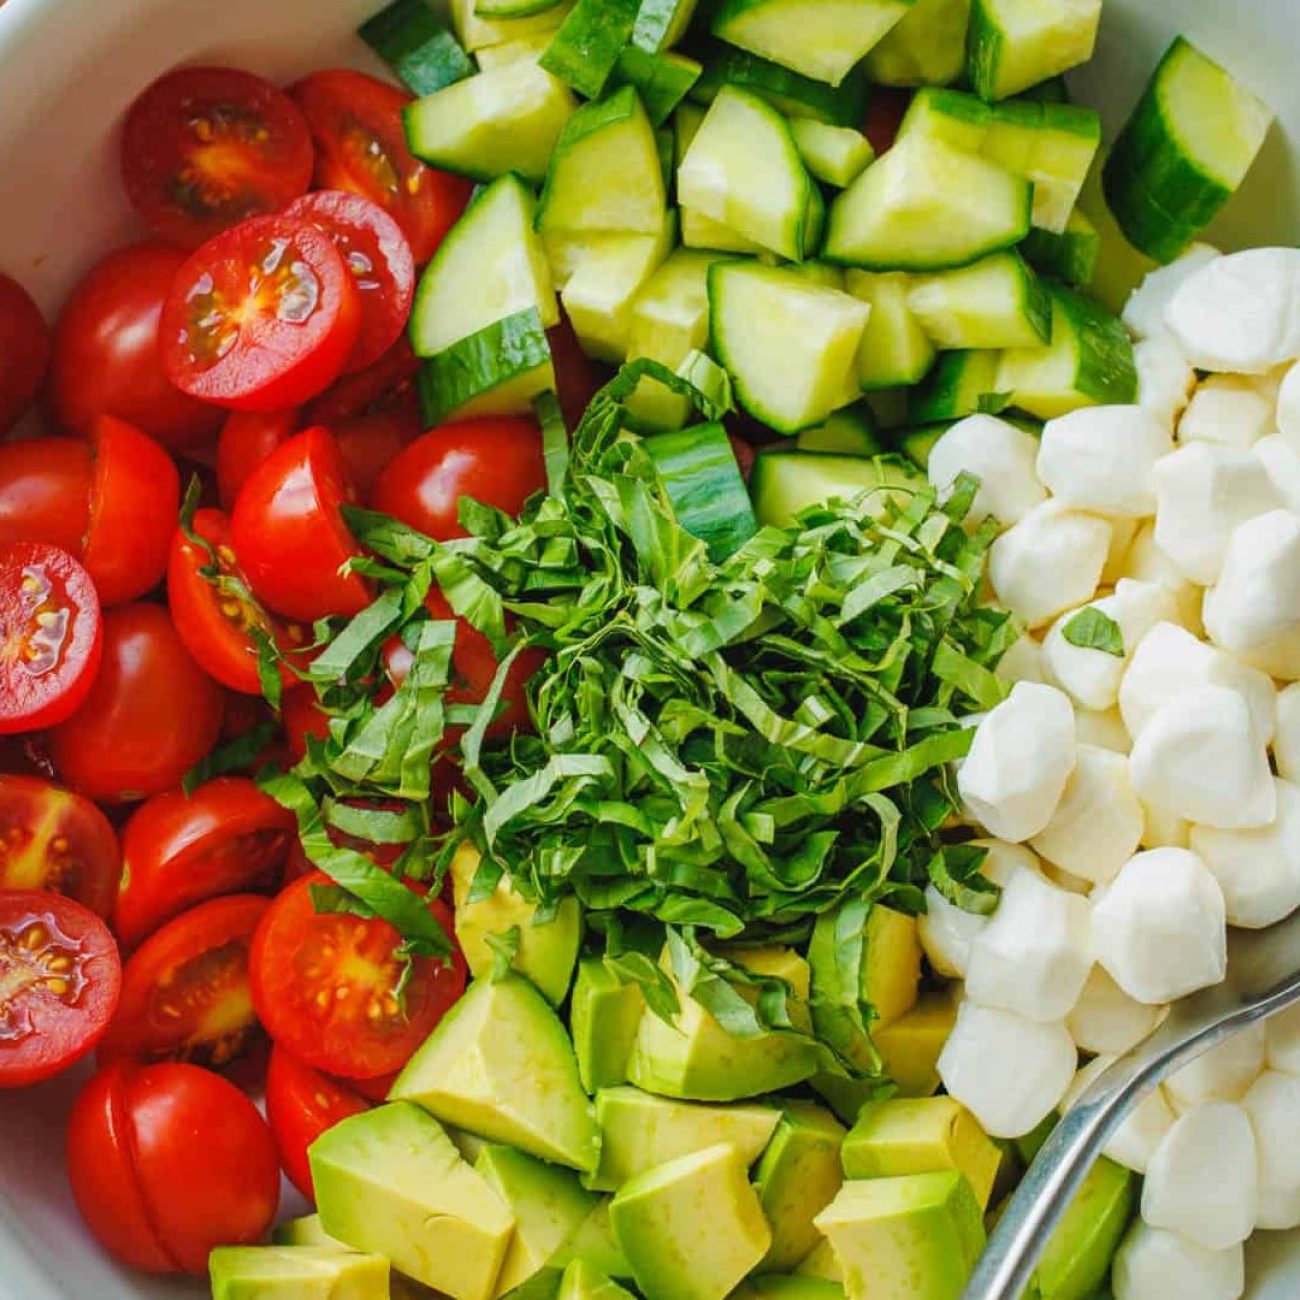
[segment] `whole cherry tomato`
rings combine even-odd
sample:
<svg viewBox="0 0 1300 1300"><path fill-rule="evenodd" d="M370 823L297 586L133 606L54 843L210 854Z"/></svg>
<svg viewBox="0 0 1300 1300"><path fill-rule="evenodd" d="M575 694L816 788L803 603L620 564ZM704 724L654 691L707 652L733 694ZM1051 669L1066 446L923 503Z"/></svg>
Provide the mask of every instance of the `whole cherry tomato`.
<svg viewBox="0 0 1300 1300"><path fill-rule="evenodd" d="M43 542L78 556L82 553L89 522L92 457L90 446L81 438L39 438L0 443L0 544L15 542Z"/></svg>
<svg viewBox="0 0 1300 1300"><path fill-rule="evenodd" d="M51 348L50 332L42 314L28 293L13 279L0 271L0 437L8 432L27 411L41 388L48 367Z"/></svg>
<svg viewBox="0 0 1300 1300"><path fill-rule="evenodd" d="M301 427L298 408L288 408L280 411L264 412L232 411L223 426L217 443L216 468L219 496L222 508L228 511L232 509L239 491L255 469L278 447Z"/></svg>

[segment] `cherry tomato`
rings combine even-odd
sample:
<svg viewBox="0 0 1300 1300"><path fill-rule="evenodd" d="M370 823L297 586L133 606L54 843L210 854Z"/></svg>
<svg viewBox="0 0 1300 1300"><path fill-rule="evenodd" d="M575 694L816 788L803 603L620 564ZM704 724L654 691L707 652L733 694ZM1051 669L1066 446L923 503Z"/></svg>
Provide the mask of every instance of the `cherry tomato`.
<svg viewBox="0 0 1300 1300"><path fill-rule="evenodd" d="M278 883L291 842L296 838L294 817L245 778L220 776L187 795L178 791L157 796L141 805L126 823L122 835L123 872L113 925L123 945L133 949L165 922L201 902L227 894L269 891Z"/></svg>
<svg viewBox="0 0 1300 1300"><path fill-rule="evenodd" d="M231 412L222 429L217 445L216 470L220 503L224 510L231 510L240 489L255 469L280 445L300 428L298 408L270 412Z"/></svg>
<svg viewBox="0 0 1300 1300"><path fill-rule="evenodd" d="M332 428L344 421L389 410L395 405L403 405L419 414L416 379L422 362L414 353L405 331L394 345L371 366L354 374L345 374L305 409L304 425L322 424Z"/></svg>
<svg viewBox="0 0 1300 1300"><path fill-rule="evenodd" d="M0 443L0 544L15 542L41 542L56 546L74 555L80 555L88 526L92 456L88 444L80 438L39 438Z"/></svg>
<svg viewBox="0 0 1300 1300"><path fill-rule="evenodd" d="M414 295L415 268L410 245L400 227L385 209L358 193L345 190L324 190L302 197L289 206L285 215L312 223L331 238L353 276L360 295L362 316L359 340L345 368L348 373L363 370L383 356L405 330Z"/></svg>
<svg viewBox="0 0 1300 1300"><path fill-rule="evenodd" d="M380 476L402 450L424 432L416 395L412 392L402 401L385 410L337 423L332 430L349 478L361 500L369 501Z"/></svg>
<svg viewBox="0 0 1300 1300"><path fill-rule="evenodd" d="M249 993L248 966L251 939L270 903L260 895L238 894L213 898L173 917L147 938L125 964L119 1010L100 1046L100 1060L106 1061L125 1056L146 1061L180 1058L220 1069L250 1048L259 1029Z"/></svg>
<svg viewBox="0 0 1300 1300"><path fill-rule="evenodd" d="M159 323L164 300L186 256L182 251L164 244L147 243L120 249L95 266L74 292L56 326L50 383L55 410L62 426L70 432L89 433L96 416L109 413L127 421L175 452L188 454L208 444L221 426L222 412L176 389L164 373L159 350Z"/></svg>
<svg viewBox="0 0 1300 1300"><path fill-rule="evenodd" d="M335 441L325 429L316 427L295 435L274 452L246 481L231 516L231 536L241 567L255 595L277 613L307 622L329 615L354 615L367 605L369 597L365 582L353 573L340 574L340 567L361 551L342 517L340 507L354 498Z"/></svg>
<svg viewBox="0 0 1300 1300"><path fill-rule="evenodd" d="M266 1083L266 1114L279 1151L281 1165L292 1183L310 1200L315 1200L307 1149L319 1136L342 1120L370 1109L370 1104L344 1084L325 1075L305 1064L277 1045L272 1050Z"/></svg>
<svg viewBox="0 0 1300 1300"><path fill-rule="evenodd" d="M0 547L0 733L28 732L61 723L78 709L91 691L100 663L103 644L103 627L100 606L91 579L83 567L67 552L42 543L16 543Z"/></svg>
<svg viewBox="0 0 1300 1300"><path fill-rule="evenodd" d="M306 737L312 736L322 740L329 735L329 716L320 709L314 689L308 685L302 685L284 693L281 703L281 716L290 753L295 761L305 757L307 752Z"/></svg>
<svg viewBox="0 0 1300 1300"><path fill-rule="evenodd" d="M583 352L567 316L562 315L559 323L547 332L556 379L556 394L566 423L570 429L576 428L592 399L610 376L610 372L589 358Z"/></svg>
<svg viewBox="0 0 1300 1300"><path fill-rule="evenodd" d="M117 837L106 817L93 803L44 779L30 776L0 774L0 890L44 890L69 896L104 918L112 914L121 868L121 857Z"/></svg>
<svg viewBox="0 0 1300 1300"><path fill-rule="evenodd" d="M354 279L332 241L313 225L281 216L254 217L218 235L195 251L179 270L163 308L161 354L166 375L177 387L193 396L233 409L272 411L295 405L323 391L340 374L357 341L361 322L360 295Z"/></svg>
<svg viewBox="0 0 1300 1300"><path fill-rule="evenodd" d="M185 649L165 609L153 604L131 603L107 611L104 617L103 660L97 677L79 710L47 735L50 756L60 774L73 787L99 802L119 802L145 798L176 786L189 768L211 749L220 731L223 703L221 689L199 669Z"/></svg>
<svg viewBox="0 0 1300 1300"><path fill-rule="evenodd" d="M70 898L42 891L0 890L0 1042L0 1088L22 1087L50 1078L88 1054L104 1036L118 1002L122 973L116 946L105 922L88 908Z"/></svg>
<svg viewBox="0 0 1300 1300"><path fill-rule="evenodd" d="M348 1080L348 1085L360 1096L373 1103L381 1104L386 1101L400 1072L394 1071L373 1078Z"/></svg>
<svg viewBox="0 0 1300 1300"><path fill-rule="evenodd" d="M755 449L751 443L735 434L729 434L729 440L742 477L747 483L752 472L757 456Z"/></svg>
<svg viewBox="0 0 1300 1300"><path fill-rule="evenodd" d="M231 226L252 216L275 212L308 189L313 165L313 148L305 120L293 101L276 87L249 72L223 67L187 67L164 74L137 97L127 114L121 144L122 177L129 201L153 232L168 241L191 249Z"/></svg>
<svg viewBox="0 0 1300 1300"><path fill-rule="evenodd" d="M398 519L439 541L465 536L458 514L460 498L467 496L515 516L529 496L545 487L546 480L540 431L529 418L496 417L450 422L423 435L396 457L378 479L373 496L375 509Z"/></svg>
<svg viewBox="0 0 1300 1300"><path fill-rule="evenodd" d="M402 114L413 97L388 83L349 69L314 72L289 91L305 114L316 146L315 183L319 189L354 191L383 207L404 230L417 265L426 263L468 204L473 184L463 178L429 168L409 153Z"/></svg>
<svg viewBox="0 0 1300 1300"><path fill-rule="evenodd" d="M0 436L8 432L27 411L41 388L49 363L51 348L50 332L41 312L25 289L10 277L0 271Z"/></svg>
<svg viewBox="0 0 1300 1300"><path fill-rule="evenodd" d="M873 85L866 117L862 129L878 155L887 152L895 142L901 125L913 97L913 91Z"/></svg>
<svg viewBox="0 0 1300 1300"><path fill-rule="evenodd" d="M209 1252L218 1245L257 1243L273 1222L279 1199L279 1169L273 1137L253 1103L226 1079L190 1064L168 1063L145 1066L123 1060L106 1067L87 1084L73 1108L67 1132L68 1170L73 1196L90 1230L112 1255L131 1267L153 1273L187 1272L205 1276Z"/></svg>
<svg viewBox="0 0 1300 1300"><path fill-rule="evenodd" d="M316 873L294 882L273 902L254 938L250 967L254 1004L271 1038L310 1066L344 1078L370 1078L402 1067L464 990L467 967L457 950L448 963L418 956L400 1000L396 992L402 969L398 954L402 941L398 932L384 921L337 913L317 913L311 887L330 883L322 873ZM429 905L447 934L453 933L450 913L439 899Z"/></svg>

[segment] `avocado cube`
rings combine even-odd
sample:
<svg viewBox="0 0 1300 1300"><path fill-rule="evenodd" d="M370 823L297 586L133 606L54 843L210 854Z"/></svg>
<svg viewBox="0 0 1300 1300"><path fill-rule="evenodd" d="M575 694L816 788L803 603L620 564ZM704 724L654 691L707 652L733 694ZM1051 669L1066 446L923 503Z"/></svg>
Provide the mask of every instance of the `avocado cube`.
<svg viewBox="0 0 1300 1300"><path fill-rule="evenodd" d="M810 1102L792 1101L785 1104L779 1124L758 1165L754 1181L762 1209L772 1227L773 1241L763 1264L766 1269L777 1271L795 1268L823 1240L812 1221L837 1194L843 1182L839 1151L846 1132L829 1112Z"/></svg>
<svg viewBox="0 0 1300 1300"><path fill-rule="evenodd" d="M771 1245L771 1235L741 1156L733 1146L720 1145L670 1161L629 1180L611 1202L611 1221L615 1236L630 1263L637 1286L649 1300L723 1300L762 1259Z"/></svg>
<svg viewBox="0 0 1300 1300"><path fill-rule="evenodd" d="M510 973L500 980L478 979L439 1024L398 1077L390 1092L391 1099L415 1102L443 1122L538 1157L590 1173L598 1165L600 1140L589 1100L583 1091L570 1039L551 1006L528 980Z"/></svg>
<svg viewBox="0 0 1300 1300"><path fill-rule="evenodd" d="M470 894L481 857L472 844L460 846L451 865L455 907L455 934L473 977L492 972L496 958L489 940L518 927L519 943L511 967L530 979L553 1005L560 1005L568 991L582 936L581 907L572 896L562 901L553 919L541 924L535 922L536 905L519 895L503 876L488 899L471 901Z"/></svg>
<svg viewBox="0 0 1300 1300"><path fill-rule="evenodd" d="M337 1250L350 1251L352 1248L332 1237L324 1231L318 1214L312 1214L290 1220L276 1226L272 1233L272 1244L279 1246L297 1246L328 1247Z"/></svg>
<svg viewBox="0 0 1300 1300"><path fill-rule="evenodd" d="M587 958L580 961L574 985L570 1015L570 1025L581 1078L585 1089L592 1094L603 1088L626 1082L628 1063L646 1004L638 985L622 983L608 968L602 958Z"/></svg>
<svg viewBox="0 0 1300 1300"><path fill-rule="evenodd" d="M834 1202L816 1219L843 1267L847 1300L958 1300L986 1240L981 1212L967 1179L955 1169L941 1172L846 1182Z"/></svg>
<svg viewBox="0 0 1300 1300"><path fill-rule="evenodd" d="M815 1248L800 1264L796 1271L796 1276L835 1283L843 1290L844 1270L829 1241L823 1236Z"/></svg>
<svg viewBox="0 0 1300 1300"><path fill-rule="evenodd" d="M1039 1261L1033 1280L1038 1300L1091 1300L1103 1285L1133 1212L1136 1183L1134 1174L1103 1156L1094 1164L1051 1237Z"/></svg>
<svg viewBox="0 0 1300 1300"><path fill-rule="evenodd" d="M617 1279L628 1279L632 1277L631 1267L614 1237L609 1214L610 1198L602 1198L577 1231L556 1254L550 1263L561 1269L579 1259L596 1271Z"/></svg>
<svg viewBox="0 0 1300 1300"><path fill-rule="evenodd" d="M474 1167L508 1206L517 1223L497 1281L497 1294L508 1293L542 1271L556 1252L576 1233L595 1207L597 1198L582 1188L575 1174L561 1167L549 1165L513 1148L488 1144L480 1153Z"/></svg>
<svg viewBox="0 0 1300 1300"><path fill-rule="evenodd" d="M748 1279L731 1295L730 1300L845 1300L845 1294L842 1284L820 1278L789 1275L766 1274Z"/></svg>
<svg viewBox="0 0 1300 1300"><path fill-rule="evenodd" d="M916 918L877 903L867 916L862 996L876 1010L879 1025L888 1025L909 1012L917 1004L922 955Z"/></svg>
<svg viewBox="0 0 1300 1300"><path fill-rule="evenodd" d="M856 1079L821 1071L809 1080L809 1086L824 1100L840 1121L851 1126L863 1106L876 1099L882 1094L893 1095L895 1091L889 1079L883 1076Z"/></svg>
<svg viewBox="0 0 1300 1300"><path fill-rule="evenodd" d="M558 1300L633 1300L632 1294L609 1276L581 1259L576 1259L568 1265L563 1275Z"/></svg>
<svg viewBox="0 0 1300 1300"><path fill-rule="evenodd" d="M955 1022L956 1004L951 992L944 991L922 995L913 1009L891 1023L873 1027L872 1036L886 1073L898 1084L899 1094L906 1097L923 1097L933 1095L940 1085L937 1062Z"/></svg>
<svg viewBox="0 0 1300 1300"><path fill-rule="evenodd" d="M633 1176L673 1159L722 1143L734 1145L746 1166L752 1165L767 1145L781 1115L774 1107L758 1105L714 1106L671 1100L625 1086L600 1090L596 1097L596 1114L602 1137L600 1166L587 1185L601 1191L616 1191Z"/></svg>
<svg viewBox="0 0 1300 1300"><path fill-rule="evenodd" d="M919 1099L893 1098L866 1104L843 1144L843 1170L848 1179L877 1178L955 1169L967 1177L981 1209L987 1208L1003 1154L966 1108L949 1096Z"/></svg>
<svg viewBox="0 0 1300 1300"><path fill-rule="evenodd" d="M464 1162L439 1122L416 1106L398 1101L345 1119L322 1134L308 1150L322 1230L355 1249L386 1256L401 1272L458 1300L493 1300L496 1282L516 1224L510 1210L483 1178Z"/></svg>
<svg viewBox="0 0 1300 1300"><path fill-rule="evenodd" d="M558 1269L548 1265L535 1273L519 1286L506 1290L499 1288L498 1293L502 1300L557 1300L562 1280L562 1272Z"/></svg>
<svg viewBox="0 0 1300 1300"><path fill-rule="evenodd" d="M208 1258L213 1300L389 1300L389 1262L381 1256L343 1251L330 1247L264 1247L216 1247Z"/></svg>

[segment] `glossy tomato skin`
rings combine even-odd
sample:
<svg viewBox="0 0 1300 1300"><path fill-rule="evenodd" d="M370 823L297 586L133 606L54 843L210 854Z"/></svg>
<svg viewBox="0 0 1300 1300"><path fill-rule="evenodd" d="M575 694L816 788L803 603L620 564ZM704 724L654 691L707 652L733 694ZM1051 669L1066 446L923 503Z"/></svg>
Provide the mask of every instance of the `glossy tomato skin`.
<svg viewBox="0 0 1300 1300"><path fill-rule="evenodd" d="M219 734L224 704L221 688L200 670L186 651L165 609L153 604L131 603L107 611L104 617L104 647L101 668L82 706L67 720L48 734L48 754L66 783L98 802L115 803L145 798L176 786L190 767L211 749Z"/></svg>
<svg viewBox="0 0 1300 1300"><path fill-rule="evenodd" d="M0 985L6 992L0 1007L0 1089L27 1086L51 1078L90 1053L106 1032L120 996L122 971L115 941L102 918L71 898L43 891L7 890L0 893Z"/></svg>
<svg viewBox="0 0 1300 1300"><path fill-rule="evenodd" d="M328 615L354 615L366 606L369 598L366 584L354 574L339 574L339 567L361 550L341 517L340 507L354 498L335 441L325 428L315 427L294 436L274 452L247 480L237 499L231 520L231 536L241 567L255 595L276 613L306 622Z"/></svg>
<svg viewBox="0 0 1300 1300"><path fill-rule="evenodd" d="M89 522L92 457L89 445L81 438L40 438L0 443L0 544L15 542L45 542L77 556L81 554Z"/></svg>
<svg viewBox="0 0 1300 1300"><path fill-rule="evenodd" d="M913 91L873 85L867 113L862 129L878 155L887 152L895 143L899 129L913 98Z"/></svg>
<svg viewBox="0 0 1300 1300"><path fill-rule="evenodd" d="M0 734L34 731L62 723L83 705L94 685L102 659L104 639L102 612L92 581L83 566L64 550L38 543L15 543L0 547Z"/></svg>
<svg viewBox="0 0 1300 1300"><path fill-rule="evenodd" d="M419 437L423 430L416 396L412 392L407 399L400 399L385 410L337 423L333 427L336 442L350 481L362 502L371 502L376 484L385 470L407 445Z"/></svg>
<svg viewBox="0 0 1300 1300"><path fill-rule="evenodd" d="M48 368L51 350L50 331L39 308L23 287L8 275L0 271L0 437L8 432L31 406L41 388Z"/></svg>
<svg viewBox="0 0 1300 1300"><path fill-rule="evenodd" d="M114 914L114 927L124 947L132 950L167 921L199 903L227 894L269 891L277 887L296 828L293 816L247 779L225 775L206 783L187 795L177 790L149 799L134 812L122 830L123 871Z"/></svg>
<svg viewBox="0 0 1300 1300"><path fill-rule="evenodd" d="M225 67L186 67L165 74L142 91L128 111L121 140L121 169L128 200L159 238L190 249L250 216L278 211L308 188L313 166L313 149L306 123L297 107L281 90L249 72Z"/></svg>
<svg viewBox="0 0 1300 1300"><path fill-rule="evenodd" d="M0 890L18 889L41 890L67 895L106 919L113 913L121 867L121 856L117 835L101 810L88 800L41 777L0 773Z"/></svg>
<svg viewBox="0 0 1300 1300"><path fill-rule="evenodd" d="M196 398L231 409L269 412L300 404L323 391L338 377L356 345L361 323L360 293L332 240L313 225L278 215L252 218L214 237L191 254L177 273L163 307L160 350L165 374L175 386Z"/></svg>
<svg viewBox="0 0 1300 1300"><path fill-rule="evenodd" d="M347 1118L370 1109L370 1103L343 1083L330 1078L295 1058L281 1046L272 1049L266 1083L266 1113L279 1153L281 1166L294 1186L311 1201L315 1200L307 1149L325 1131Z"/></svg>
<svg viewBox="0 0 1300 1300"><path fill-rule="evenodd" d="M307 753L306 737L312 736L322 740L328 736L329 718L320 708L313 688L307 684L285 692L282 698L281 716L285 731L289 752L295 761L302 759Z"/></svg>
<svg viewBox="0 0 1300 1300"><path fill-rule="evenodd" d="M586 356L567 317L562 314L559 323L547 331L556 378L556 394L567 426L571 429L576 428L593 397L611 376L610 370Z"/></svg>
<svg viewBox="0 0 1300 1300"><path fill-rule="evenodd" d="M277 448L301 427L298 408L288 408L280 411L264 412L231 412L223 426L217 443L216 468L219 498L222 509L231 511L239 491L255 469Z"/></svg>
<svg viewBox="0 0 1300 1300"><path fill-rule="evenodd" d="M72 295L56 325L50 383L53 404L60 423L69 432L88 434L97 415L110 414L131 423L174 453L192 453L209 445L221 425L222 411L179 391L168 379L162 367L159 344L159 325L163 303L185 258L184 251L159 243L144 243L117 250L93 268Z"/></svg>
<svg viewBox="0 0 1300 1300"><path fill-rule="evenodd" d="M404 230L417 265L425 264L468 204L473 184L461 177L434 170L415 158L407 147L402 114L414 97L388 83L350 69L313 72L289 91L306 116L316 148L315 184L320 189L349 190L363 195L385 209Z"/></svg>
<svg viewBox="0 0 1300 1300"><path fill-rule="evenodd" d="M372 365L361 371L344 375L304 409L303 426L320 424L334 429L340 422L389 410L396 404L415 410L417 420L419 408L416 380L422 362L414 354L405 330L390 349Z"/></svg>
<svg viewBox="0 0 1300 1300"><path fill-rule="evenodd" d="M230 1081L184 1062L142 1066L125 1061L112 1064L90 1081L74 1107L68 1130L68 1171L74 1198L92 1232L115 1257L134 1268L156 1273L183 1272L205 1276L210 1251L218 1245L253 1244L263 1237L275 1216L279 1195L279 1171L274 1140L255 1106Z"/></svg>
<svg viewBox="0 0 1300 1300"><path fill-rule="evenodd" d="M439 541L465 536L458 514L460 498L469 497L516 516L529 496L544 488L546 479L540 431L532 420L507 416L450 422L423 435L396 457L378 479L373 495L374 509L394 517Z"/></svg>

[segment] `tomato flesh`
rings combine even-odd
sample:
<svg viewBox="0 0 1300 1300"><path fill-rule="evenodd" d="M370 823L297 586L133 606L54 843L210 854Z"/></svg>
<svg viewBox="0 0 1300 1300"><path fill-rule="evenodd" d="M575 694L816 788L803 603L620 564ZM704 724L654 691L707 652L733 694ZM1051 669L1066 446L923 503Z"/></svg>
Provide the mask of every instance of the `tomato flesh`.
<svg viewBox="0 0 1300 1300"><path fill-rule="evenodd" d="M26 412L40 391L48 367L51 350L51 335L41 312L25 289L10 277L0 271L0 436L8 432Z"/></svg>

